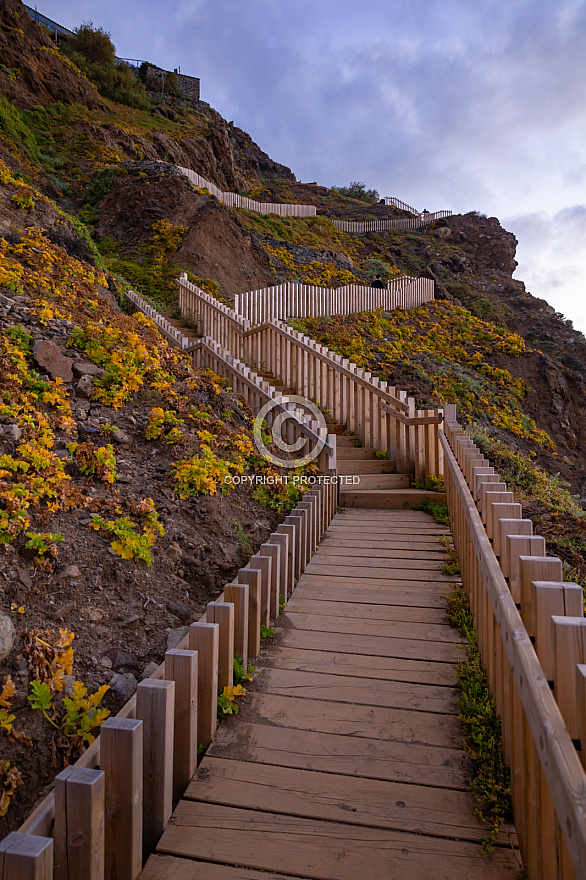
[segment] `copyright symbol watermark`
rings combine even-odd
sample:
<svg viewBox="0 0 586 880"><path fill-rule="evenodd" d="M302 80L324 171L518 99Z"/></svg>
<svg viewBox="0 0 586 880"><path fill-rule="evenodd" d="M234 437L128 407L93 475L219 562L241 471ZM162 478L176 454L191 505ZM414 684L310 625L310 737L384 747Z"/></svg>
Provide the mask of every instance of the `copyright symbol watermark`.
<svg viewBox="0 0 586 880"><path fill-rule="evenodd" d="M260 454L272 463L278 466L292 469L305 466L319 455L324 447L327 439L327 425L322 412L316 405L302 396L294 395L286 395L268 401L257 414L253 423L253 436L256 447ZM286 438L287 430L293 424L307 424L308 416L313 423L311 427L317 437L310 438L300 434L294 442L289 442ZM288 456L282 457L272 452L267 446L271 443ZM300 454L303 449L305 454Z"/></svg>

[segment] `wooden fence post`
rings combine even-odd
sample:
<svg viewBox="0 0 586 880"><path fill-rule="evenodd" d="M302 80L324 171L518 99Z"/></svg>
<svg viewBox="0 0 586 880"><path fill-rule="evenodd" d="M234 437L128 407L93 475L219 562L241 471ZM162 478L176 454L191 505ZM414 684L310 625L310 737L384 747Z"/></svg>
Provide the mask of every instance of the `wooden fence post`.
<svg viewBox="0 0 586 880"><path fill-rule="evenodd" d="M147 857L155 848L170 818L172 811L173 779L173 735L175 682L153 679L147 679L139 683L136 694L136 717L143 721L143 755L144 759L143 790L143 859Z"/></svg>
<svg viewBox="0 0 586 880"><path fill-rule="evenodd" d="M69 766L55 777L55 880L77 880L81 878L89 880L104 880L105 845L104 837L105 795L105 775L103 771Z"/></svg>
<svg viewBox="0 0 586 880"><path fill-rule="evenodd" d="M499 557L501 569L505 578L509 578L509 563L507 537L515 535L530 536L533 534L533 524L531 520L527 519L505 519L499 519L498 542L495 539L495 548L497 543L499 552L494 554Z"/></svg>
<svg viewBox="0 0 586 880"><path fill-rule="evenodd" d="M248 638L248 649L249 657L255 658L260 651L260 627L262 615L261 614L261 571L258 569L243 568L238 574L238 581L248 586L249 590Z"/></svg>
<svg viewBox="0 0 586 880"><path fill-rule="evenodd" d="M125 718L108 718L100 729L100 766L105 775L105 880L136 880L142 869L143 801L143 722L137 719Z"/></svg>
<svg viewBox="0 0 586 880"><path fill-rule="evenodd" d="M198 653L192 650L172 649L165 653L165 679L175 683L173 754L173 799L175 803L179 800L197 768L197 702L198 680Z"/></svg>
<svg viewBox="0 0 586 880"><path fill-rule="evenodd" d="M562 581L562 562L558 557L537 556L519 556L519 573L521 616L530 637L535 635L531 628L532 619L531 608L532 581L548 581L556 583Z"/></svg>
<svg viewBox="0 0 586 880"><path fill-rule="evenodd" d="M583 767L586 769L586 665L582 664L577 664L576 671L576 682L577 694L576 706L578 725L578 735L581 745L580 756Z"/></svg>
<svg viewBox="0 0 586 880"><path fill-rule="evenodd" d="M528 629L529 634L534 636L535 649L547 679L553 682L554 674L554 660L551 623L551 616L583 617L583 590L579 585L566 582L557 582L533 580L531 584L531 620Z"/></svg>
<svg viewBox="0 0 586 880"><path fill-rule="evenodd" d="M281 598L286 602L287 598L292 593L293 585L290 576L291 561L289 554L289 535L285 532L276 532L271 535L270 543L273 545L278 545L280 549L279 558L280 563L279 580L279 588L277 591L277 600L275 610L275 618L279 615Z"/></svg>
<svg viewBox="0 0 586 880"><path fill-rule="evenodd" d="M522 507L519 503L493 502L491 512L491 537L493 545L493 549L496 556L500 558L500 542L501 538L500 531L500 523L502 519L512 520L521 520L522 514Z"/></svg>
<svg viewBox="0 0 586 880"><path fill-rule="evenodd" d="M570 617L552 616L551 620L554 661L554 695L571 737L576 741L578 737L579 726L576 701L576 675L575 666L586 663L586 619L582 617Z"/></svg>
<svg viewBox="0 0 586 880"><path fill-rule="evenodd" d="M241 658L245 669L248 667L248 638L249 616L249 587L245 584L232 583L226 585L224 589L224 598L226 602L234 604L234 653Z"/></svg>
<svg viewBox="0 0 586 880"><path fill-rule="evenodd" d="M233 680L234 636L234 605L225 601L223 602L211 602L207 604L207 622L219 624L218 686L219 690L223 690L226 686L232 686Z"/></svg>
<svg viewBox="0 0 586 880"><path fill-rule="evenodd" d="M261 623L267 626L270 624L270 615L271 579L271 573L273 565L273 561L270 555L264 555L259 552L250 558L248 565L252 566L260 572L261 595L260 602Z"/></svg>
<svg viewBox="0 0 586 880"><path fill-rule="evenodd" d="M197 709L198 721L198 745L203 745L206 749L213 738L217 724L218 669L219 649L219 624L197 622L190 625L189 633L189 649L198 652L198 705Z"/></svg>
<svg viewBox="0 0 586 880"><path fill-rule="evenodd" d="M272 535L271 539L263 544L259 549L259 554L265 556L269 556L271 560L270 587L270 593L268 599L269 617L275 619L279 616L279 599L281 588L281 545L272 542Z"/></svg>
<svg viewBox="0 0 586 880"><path fill-rule="evenodd" d="M53 880L53 858L54 844L53 839L34 835L11 832L0 843L0 880Z"/></svg>
<svg viewBox="0 0 586 880"><path fill-rule="evenodd" d="M508 562L508 577L510 590L515 603L519 605L521 601L520 574L520 563L519 561L521 556L532 556L541 557L545 556L545 539L541 536L536 536L510 535L506 537L506 551Z"/></svg>
<svg viewBox="0 0 586 880"><path fill-rule="evenodd" d="M291 523L288 523L286 518L285 522L279 525L276 531L275 535L284 535L288 538L287 551L287 567L286 590L285 598L288 599L293 590L297 576L296 571L297 562L296 555L296 544L295 540L296 532L295 526Z"/></svg>

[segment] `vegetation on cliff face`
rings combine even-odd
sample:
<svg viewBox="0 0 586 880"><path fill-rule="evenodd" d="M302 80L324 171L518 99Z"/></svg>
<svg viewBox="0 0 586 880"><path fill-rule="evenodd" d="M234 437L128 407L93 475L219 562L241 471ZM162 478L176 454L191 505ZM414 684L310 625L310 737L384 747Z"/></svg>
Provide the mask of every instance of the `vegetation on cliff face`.
<svg viewBox="0 0 586 880"><path fill-rule="evenodd" d="M490 363L495 355L504 354L512 359L527 355L524 340L519 336L475 317L467 310L451 303L435 301L409 311L398 309L389 314L379 311L353 316L338 316L331 318L309 318L294 322L295 327L393 385L397 366L407 367L420 382L420 399L425 395L428 406L440 406L455 402L465 419L482 417L491 424L516 436L544 446L554 445L546 432L537 428L534 421L523 412L523 402L528 388L522 379L515 379L508 371Z"/></svg>

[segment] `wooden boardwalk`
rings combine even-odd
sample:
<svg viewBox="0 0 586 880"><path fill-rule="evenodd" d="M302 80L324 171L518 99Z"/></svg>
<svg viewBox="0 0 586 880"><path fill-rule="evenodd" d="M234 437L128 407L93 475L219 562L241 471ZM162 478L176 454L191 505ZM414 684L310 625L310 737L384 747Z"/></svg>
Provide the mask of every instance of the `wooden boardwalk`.
<svg viewBox="0 0 586 880"><path fill-rule="evenodd" d="M459 744L454 663L458 657L458 634L445 623L444 597L452 580L440 572L444 556L439 537L447 531L422 512L355 509L338 512L289 601L277 639L261 656L262 668L243 704L239 717L224 721L141 876L142 880L264 880L270 877L328 880L493 880L519 877L519 864L511 845L515 833L503 834L491 856L482 855L480 841L485 831L476 818L467 788L469 766Z"/></svg>

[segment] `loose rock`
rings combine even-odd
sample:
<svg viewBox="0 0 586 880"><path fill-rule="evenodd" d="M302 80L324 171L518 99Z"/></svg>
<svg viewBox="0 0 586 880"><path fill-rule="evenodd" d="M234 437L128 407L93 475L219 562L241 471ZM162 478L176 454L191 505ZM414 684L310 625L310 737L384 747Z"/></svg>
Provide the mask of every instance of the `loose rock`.
<svg viewBox="0 0 586 880"><path fill-rule="evenodd" d="M0 610L0 662L2 662L9 654L14 644L15 636L15 631L13 623L10 617Z"/></svg>
<svg viewBox="0 0 586 880"><path fill-rule="evenodd" d="M169 631L167 639L167 650L170 650L177 647L177 646L181 641L189 632L189 626L182 626Z"/></svg>
<svg viewBox="0 0 586 880"><path fill-rule="evenodd" d="M132 697L136 690L138 682L135 676L131 673L115 673L110 680L110 686L112 691L125 702L127 701Z"/></svg>
<svg viewBox="0 0 586 880"><path fill-rule="evenodd" d="M89 400L92 398L94 391L94 384L92 378L88 375L84 375L79 381L76 386L76 392L77 396Z"/></svg>

